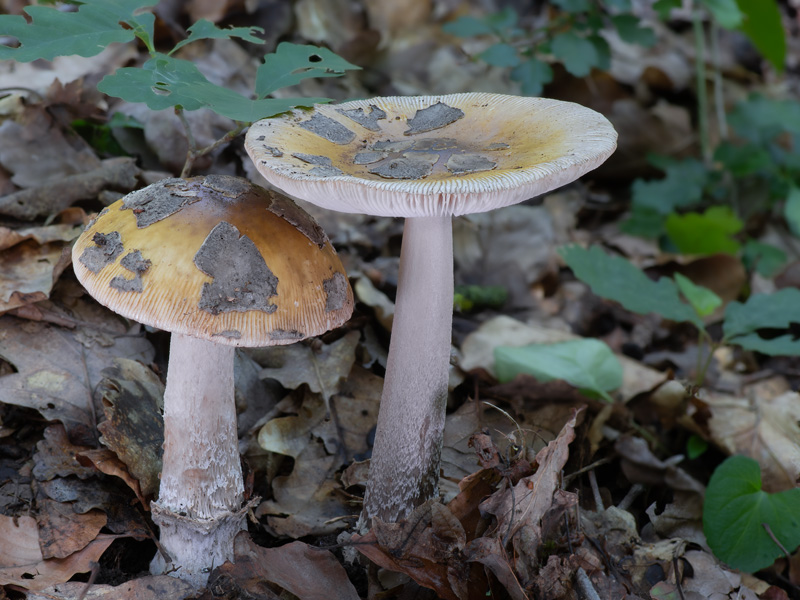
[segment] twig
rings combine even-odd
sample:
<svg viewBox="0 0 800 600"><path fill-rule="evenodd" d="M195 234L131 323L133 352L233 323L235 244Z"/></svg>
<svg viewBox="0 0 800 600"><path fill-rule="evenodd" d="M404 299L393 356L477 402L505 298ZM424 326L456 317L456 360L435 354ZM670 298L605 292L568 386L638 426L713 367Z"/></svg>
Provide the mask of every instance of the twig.
<svg viewBox="0 0 800 600"><path fill-rule="evenodd" d="M587 466L582 468L567 475L563 479L563 486L568 485L573 479L598 467L609 463L613 461L613 458L604 458L596 461Z"/></svg>
<svg viewBox="0 0 800 600"><path fill-rule="evenodd" d="M635 483L629 490L623 499L619 503L617 506L620 510L627 510L632 504L635 499L646 489L644 485L637 483Z"/></svg>
<svg viewBox="0 0 800 600"><path fill-rule="evenodd" d="M582 567L578 567L576 574L576 586L582 597L588 600L601 600L588 575Z"/></svg>
<svg viewBox="0 0 800 600"><path fill-rule="evenodd" d="M768 523L761 523L762 526L775 544L777 545L784 554L787 560L787 561L791 562L791 556L785 547L776 537L772 531Z"/></svg>
<svg viewBox="0 0 800 600"><path fill-rule="evenodd" d="M89 578L80 594L76 600L84 600L89 590L94 583L96 579L99 572L99 563L93 561L91 564L91 572Z"/></svg>
<svg viewBox="0 0 800 600"><path fill-rule="evenodd" d="M705 53L705 34L702 19L702 14L700 10L694 10L692 17L692 22L695 40L695 60L699 133L703 160L708 165L711 160L711 151L708 121L708 100L706 86Z"/></svg>
<svg viewBox="0 0 800 600"><path fill-rule="evenodd" d="M175 107L175 113L181 122L185 132L188 144L187 156L180 177L184 178L189 176L196 160L201 157L212 152L223 145L227 144L238 136L247 127L247 123L238 122L236 127L224 135L223 137L209 145L202 148L198 148L197 143L193 135L184 111L181 107Z"/></svg>
<svg viewBox="0 0 800 600"><path fill-rule="evenodd" d="M597 512L601 512L605 510L604 504L601 496L596 477L596 472L592 469L588 474L590 484L594 498L595 503Z"/></svg>
<svg viewBox="0 0 800 600"><path fill-rule="evenodd" d="M0 88L0 95L8 92L19 91L25 92L30 95L36 97L39 102L43 101L44 97L40 93L33 89L25 87L19 86L12 86L8 87L4 87Z"/></svg>

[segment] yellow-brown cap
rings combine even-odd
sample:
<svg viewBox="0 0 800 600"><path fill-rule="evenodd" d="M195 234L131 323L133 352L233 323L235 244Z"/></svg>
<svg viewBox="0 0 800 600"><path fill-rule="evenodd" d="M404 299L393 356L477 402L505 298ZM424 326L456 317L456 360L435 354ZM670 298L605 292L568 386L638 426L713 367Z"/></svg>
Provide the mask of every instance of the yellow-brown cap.
<svg viewBox="0 0 800 600"><path fill-rule="evenodd" d="M484 93L465 93L440 96L382 97L331 105L316 105L312 111L298 110L253 124L247 134L246 147L257 169L269 182L289 193L331 210L377 215L409 217L459 215L480 212L514 204L564 185L600 165L615 150L617 134L603 115L577 104L555 100Z"/></svg>
<svg viewBox="0 0 800 600"><path fill-rule="evenodd" d="M79 281L102 304L128 318L158 328L234 346L260 346L286 344L324 332L344 323L352 313L353 296L344 268L324 232L312 218L289 199L236 177L210 176L187 179L167 179L130 194L103 210L89 225L73 247L73 265Z"/></svg>

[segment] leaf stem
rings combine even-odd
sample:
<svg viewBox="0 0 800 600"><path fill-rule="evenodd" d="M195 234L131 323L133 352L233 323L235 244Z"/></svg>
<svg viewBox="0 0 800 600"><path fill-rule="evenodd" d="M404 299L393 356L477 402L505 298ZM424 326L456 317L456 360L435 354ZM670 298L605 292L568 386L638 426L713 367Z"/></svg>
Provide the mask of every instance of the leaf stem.
<svg viewBox="0 0 800 600"><path fill-rule="evenodd" d="M708 118L708 99L706 87L705 50L705 34L702 19L702 13L697 10L693 12L692 22L695 40L695 62L698 111L698 120L700 141L702 156L705 163L709 164L711 160L711 153Z"/></svg>
<svg viewBox="0 0 800 600"><path fill-rule="evenodd" d="M177 105L174 110L176 115L182 123L186 136L188 144L187 155L180 177L185 178L189 176L196 160L222 146L229 143L239 135L249 124L242 122L236 122L236 127L211 144L202 148L198 148L196 140L193 135L190 124L186 118L184 109Z"/></svg>

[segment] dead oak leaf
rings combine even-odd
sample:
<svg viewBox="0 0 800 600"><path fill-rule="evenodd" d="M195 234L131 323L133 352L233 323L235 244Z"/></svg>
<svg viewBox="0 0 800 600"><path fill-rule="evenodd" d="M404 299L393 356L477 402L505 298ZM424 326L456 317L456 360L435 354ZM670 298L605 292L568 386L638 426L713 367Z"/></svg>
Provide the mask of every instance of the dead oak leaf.
<svg viewBox="0 0 800 600"><path fill-rule="evenodd" d="M4 312L47 299L57 279L71 262L69 247L63 242L40 244L31 240L26 240L0 252L0 313Z"/></svg>
<svg viewBox="0 0 800 600"><path fill-rule="evenodd" d="M82 582L68 582L48 587L37 592L28 593L27 600L154 600L189 598L197 589L188 582L166 575L143 577L126 582L117 586L102 584L93 584L87 588L87 584Z"/></svg>
<svg viewBox="0 0 800 600"><path fill-rule="evenodd" d="M63 559L85 548L90 542L96 538L100 531L107 524L107 518L104 512L96 509L91 510L83 514L77 514L69 503L63 503L45 499L37 501L37 511L36 520L39 527L39 543L44 559L55 558Z"/></svg>

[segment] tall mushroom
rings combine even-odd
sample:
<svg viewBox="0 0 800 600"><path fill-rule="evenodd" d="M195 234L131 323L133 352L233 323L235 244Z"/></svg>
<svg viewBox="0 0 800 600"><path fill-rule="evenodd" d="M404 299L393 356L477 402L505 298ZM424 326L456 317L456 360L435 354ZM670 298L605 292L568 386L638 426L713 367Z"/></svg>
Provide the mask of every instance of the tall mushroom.
<svg viewBox="0 0 800 600"><path fill-rule="evenodd" d="M375 98L336 105L316 105L311 112L299 110L255 123L247 133L246 147L258 170L269 182L295 196L332 210L405 218L395 313L385 381L362 518L396 521L436 494L446 404L451 335L453 290L452 217L515 204L568 183L601 164L616 148L616 132L603 116L585 107L556 100L478 93L439 96Z"/></svg>
<svg viewBox="0 0 800 600"><path fill-rule="evenodd" d="M244 489L238 449L233 377L234 347L286 344L324 332L345 322L352 312L353 297L344 269L324 232L311 217L289 199L235 177L209 176L189 179L167 179L132 193L102 211L81 236L73 248L73 264L78 279L97 301L128 318L172 332L164 406L164 457L158 501L152 503L153 519L160 528L160 541L169 558L155 558L151 571L165 571L197 584L204 584L211 569L233 558L233 537L245 527Z"/></svg>

